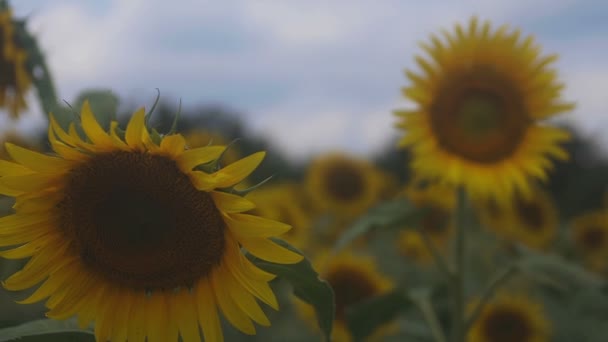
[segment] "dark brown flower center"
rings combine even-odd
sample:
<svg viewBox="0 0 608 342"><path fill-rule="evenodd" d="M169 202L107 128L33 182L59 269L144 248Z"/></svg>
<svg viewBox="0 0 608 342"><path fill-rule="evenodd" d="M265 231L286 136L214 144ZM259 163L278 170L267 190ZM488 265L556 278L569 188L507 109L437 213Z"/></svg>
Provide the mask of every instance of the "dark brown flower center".
<svg viewBox="0 0 608 342"><path fill-rule="evenodd" d="M361 301L372 297L378 294L380 289L377 286L365 273L360 270L350 266L343 266L330 272L326 275L326 279L329 283L334 291L336 307L336 319L341 320L345 320L346 309L351 305L355 304Z"/></svg>
<svg viewBox="0 0 608 342"><path fill-rule="evenodd" d="M539 203L523 199L519 199L515 201L516 206L515 207L518 215L525 224L527 229L534 231L540 231L544 228L545 218L543 207Z"/></svg>
<svg viewBox="0 0 608 342"><path fill-rule="evenodd" d="M606 231L598 226L591 226L587 227L581 236L580 240L582 245L584 249L590 252L594 252L600 250L606 246L607 238Z"/></svg>
<svg viewBox="0 0 608 342"><path fill-rule="evenodd" d="M531 119L527 113L523 94L510 77L490 66L478 65L473 64L470 68L447 74L439 87L437 95L433 100L428 109L430 113L432 129L440 145L449 152L480 163L494 163L509 157L518 147L531 123Z"/></svg>
<svg viewBox="0 0 608 342"><path fill-rule="evenodd" d="M450 218L450 213L442 208L435 206L427 206L427 213L423 217L421 223L421 228L427 233L431 235L441 235L447 228Z"/></svg>
<svg viewBox="0 0 608 342"><path fill-rule="evenodd" d="M173 160L164 156L135 152L113 152L96 155L70 172L64 189L65 197L58 205L61 227L72 240L75 249L87 267L116 283L134 288L165 289L192 285L197 279L207 276L220 261L224 252L224 238L225 224L210 195L194 188L188 176L181 172Z"/></svg>
<svg viewBox="0 0 608 342"><path fill-rule="evenodd" d="M346 202L358 199L364 191L365 183L365 178L360 169L354 164L347 161L338 161L329 166L325 175L325 185L328 193L333 199Z"/></svg>
<svg viewBox="0 0 608 342"><path fill-rule="evenodd" d="M532 327L527 316L523 316L520 312L504 308L505 309L496 309L489 314L483 321L483 333L487 342L525 342L529 341L533 334Z"/></svg>

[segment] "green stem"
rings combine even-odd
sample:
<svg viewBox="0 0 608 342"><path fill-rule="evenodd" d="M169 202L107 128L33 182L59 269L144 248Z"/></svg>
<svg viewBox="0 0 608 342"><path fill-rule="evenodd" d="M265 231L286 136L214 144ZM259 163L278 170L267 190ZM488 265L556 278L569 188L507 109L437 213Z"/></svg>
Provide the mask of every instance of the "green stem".
<svg viewBox="0 0 608 342"><path fill-rule="evenodd" d="M429 301L428 298L423 298L415 301L430 329L436 342L447 342L442 328L438 320L434 310Z"/></svg>
<svg viewBox="0 0 608 342"><path fill-rule="evenodd" d="M469 317L467 318L465 326L465 334L477 319L482 312L484 307L498 289L514 274L517 269L516 265L511 265L503 270L494 277L490 282L487 287L484 291L481 297L479 302Z"/></svg>
<svg viewBox="0 0 608 342"><path fill-rule="evenodd" d="M455 269L452 278L451 289L453 301L454 299L452 314L452 342L465 342L466 333L465 328L465 290L464 286L466 271L465 267L466 265L465 255L466 247L466 226L467 222L466 201L466 194L464 189L459 189L457 201L456 220L456 238L454 251Z"/></svg>

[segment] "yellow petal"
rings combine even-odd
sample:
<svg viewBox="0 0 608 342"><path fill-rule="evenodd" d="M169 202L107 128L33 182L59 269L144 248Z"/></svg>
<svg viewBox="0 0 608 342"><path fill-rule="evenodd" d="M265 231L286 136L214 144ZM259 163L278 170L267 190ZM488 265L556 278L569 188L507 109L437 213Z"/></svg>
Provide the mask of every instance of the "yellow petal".
<svg viewBox="0 0 608 342"><path fill-rule="evenodd" d="M132 305L133 298L131 292L125 289L120 289L117 295L117 302L120 303L119 309L115 311L113 322L112 341L126 341L129 323L128 321L129 315L131 310L137 310L141 308L134 308Z"/></svg>
<svg viewBox="0 0 608 342"><path fill-rule="evenodd" d="M249 317L262 326L270 326L270 322L252 295L246 290L241 285L232 275L230 272L224 269L217 270L221 276L228 292L236 305Z"/></svg>
<svg viewBox="0 0 608 342"><path fill-rule="evenodd" d="M47 317L59 320L63 320L72 316L78 312L81 306L87 303L86 299L91 290L99 280L97 278L81 272L74 275L71 282L65 285L64 287L66 294L60 302L53 306L51 310L46 313ZM117 311L123 311L124 303L121 303L121 310Z"/></svg>
<svg viewBox="0 0 608 342"><path fill-rule="evenodd" d="M56 133L60 140L69 145L73 146L77 146L77 142L68 133L62 129L60 125L57 122L53 115L51 115L53 114L49 115L50 123L50 129Z"/></svg>
<svg viewBox="0 0 608 342"><path fill-rule="evenodd" d="M172 135L166 136L162 139L160 147L161 151L165 152L172 156L178 156L184 151L186 142L183 136L179 134Z"/></svg>
<svg viewBox="0 0 608 342"><path fill-rule="evenodd" d="M19 164L4 160L0 160L0 176L13 176L24 175L33 173L33 171Z"/></svg>
<svg viewBox="0 0 608 342"><path fill-rule="evenodd" d="M32 170L39 172L47 173L64 172L70 165L70 163L64 159L50 156L37 152L31 151L27 149L14 145L10 143L6 143L5 146L8 153L16 162L21 164Z"/></svg>
<svg viewBox="0 0 608 342"><path fill-rule="evenodd" d="M9 189L14 189L20 191L29 192L40 191L48 187L53 184L57 176L53 174L33 173L35 174L31 174L16 176L10 176L0 177L0 185L4 186Z"/></svg>
<svg viewBox="0 0 608 342"><path fill-rule="evenodd" d="M238 240L249 252L255 256L268 261L281 264L291 264L296 263L302 260L303 256L285 248L265 238L247 238Z"/></svg>
<svg viewBox="0 0 608 342"><path fill-rule="evenodd" d="M271 237L280 235L291 229L291 226L280 222L248 214L229 214L224 215L226 223L233 233L240 237L246 238L251 237Z"/></svg>
<svg viewBox="0 0 608 342"><path fill-rule="evenodd" d="M146 301L145 294L142 290L141 292L135 292L131 295L135 296L133 298L132 310L130 312L129 318L127 322L128 326L128 337L127 341L132 342L145 342L146 336L146 326L145 299Z"/></svg>
<svg viewBox="0 0 608 342"><path fill-rule="evenodd" d="M112 297L112 293L111 289L107 288L103 292L104 300L100 301L100 307L97 309L95 323L95 335L96 341L110 341L112 334L112 327L114 310L121 305Z"/></svg>
<svg viewBox="0 0 608 342"><path fill-rule="evenodd" d="M48 214L44 213L39 214L32 214L26 215L16 214L5 216L0 218L0 235L16 233L27 227L34 225L44 225L42 224L52 221Z"/></svg>
<svg viewBox="0 0 608 342"><path fill-rule="evenodd" d="M114 145L112 138L107 134L99 124L91 110L89 102L85 101L82 108L81 115L81 119L82 127L85 132L87 136L96 146L105 150L113 149Z"/></svg>
<svg viewBox="0 0 608 342"><path fill-rule="evenodd" d="M3 284L6 289L11 290L20 290L32 287L40 282L57 269L74 260L74 257L67 257L63 255L67 246L47 246L47 248L41 249L39 253L32 257L24 267L23 269L15 273L6 280Z"/></svg>
<svg viewBox="0 0 608 342"><path fill-rule="evenodd" d="M216 178L216 187L223 188L232 186L242 181L257 168L265 156L265 152L258 152L251 155L230 164L213 174L214 178Z"/></svg>
<svg viewBox="0 0 608 342"><path fill-rule="evenodd" d="M226 264L229 270L237 281L248 291L273 308L273 309L278 310L278 302L272 290L265 280L260 280L254 277L250 277L245 270L247 266L242 263L245 258L240 251L237 244L231 241L227 241L226 248L226 252L227 256L226 260ZM271 276L267 281L274 279L275 275L267 274Z"/></svg>
<svg viewBox="0 0 608 342"><path fill-rule="evenodd" d="M196 305L192 294L190 294L189 290L183 288L177 291L179 292L173 294L171 300L170 298L171 314L172 318L177 321L178 326L183 342L200 342L201 340L199 332L199 320Z"/></svg>
<svg viewBox="0 0 608 342"><path fill-rule="evenodd" d="M54 132L49 128L48 134L52 149L63 158L70 160L81 160L86 156L75 148L67 145L60 141L56 139Z"/></svg>
<svg viewBox="0 0 608 342"><path fill-rule="evenodd" d="M54 293L59 289L64 287L64 285L71 282L74 278L75 274L73 266L78 264L74 261L74 262L65 264L63 267L59 268L52 274L49 277L32 295L22 301L18 301L19 304L31 304L42 300L48 297Z"/></svg>
<svg viewBox="0 0 608 342"><path fill-rule="evenodd" d="M114 121L113 120L110 124L110 137L111 137L113 141L115 146L122 150L126 151L129 150L129 146L117 135L116 130L118 127L118 122Z"/></svg>
<svg viewBox="0 0 608 342"><path fill-rule="evenodd" d="M241 196L219 191L212 191L211 195L216 205L220 211L227 213L235 213L247 211L255 208L255 204L249 200Z"/></svg>
<svg viewBox="0 0 608 342"><path fill-rule="evenodd" d="M144 148L142 139L145 128L145 108L140 108L134 113L129 122L126 130L125 139L128 145L132 148L143 150Z"/></svg>
<svg viewBox="0 0 608 342"><path fill-rule="evenodd" d="M253 335L256 333L255 327L252 321L237 305L229 294L226 288L222 278L216 270L211 276L213 290L216 296L217 302L223 313L225 318L236 328L246 334ZM219 265L220 268L225 266Z"/></svg>
<svg viewBox="0 0 608 342"><path fill-rule="evenodd" d="M212 287L208 279L201 279L195 288L197 301L196 299L199 322L202 329L203 335L205 341L223 341L223 334L217 310L217 306Z"/></svg>
<svg viewBox="0 0 608 342"><path fill-rule="evenodd" d="M195 167L199 165L208 163L214 160L217 160L221 154L225 150L225 146L204 146L206 147L201 147L184 151L182 154L177 157L177 161L182 171L187 172L191 171Z"/></svg>

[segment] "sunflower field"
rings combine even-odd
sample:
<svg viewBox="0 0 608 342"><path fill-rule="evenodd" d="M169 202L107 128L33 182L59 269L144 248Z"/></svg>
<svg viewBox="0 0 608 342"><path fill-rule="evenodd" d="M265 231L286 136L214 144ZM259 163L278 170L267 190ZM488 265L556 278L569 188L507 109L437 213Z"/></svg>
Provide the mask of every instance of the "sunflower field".
<svg viewBox="0 0 608 342"><path fill-rule="evenodd" d="M253 132L239 113L219 104L182 108L181 102L166 99L160 88L154 102L123 105L127 99L107 89L85 87L74 100L59 97L55 82L63 76L51 70L37 36L29 29L28 18L15 17L8 0L0 0L0 113L8 123L35 109L44 113L45 129L40 131L0 127L0 341L93 341L142 342L249 341L608 342L608 157L596 140L554 119L577 112L577 99L563 95L567 85L560 75L557 55L546 51L531 33L474 15L458 23L446 23L429 36L420 38L419 50L412 53L415 67L405 70L401 94L410 104L384 114L392 118L397 134L382 150L366 157L348 150L332 149L296 161L263 135ZM82 74L83 85L94 81Z"/></svg>

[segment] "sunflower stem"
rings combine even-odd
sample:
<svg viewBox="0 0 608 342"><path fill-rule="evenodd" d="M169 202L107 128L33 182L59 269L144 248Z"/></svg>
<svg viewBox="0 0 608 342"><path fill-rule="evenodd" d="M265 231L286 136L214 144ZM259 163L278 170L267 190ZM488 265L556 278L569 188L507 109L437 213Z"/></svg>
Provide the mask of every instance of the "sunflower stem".
<svg viewBox="0 0 608 342"><path fill-rule="evenodd" d="M517 270L516 264L511 264L493 277L487 287L482 294L478 304L476 306L473 311L466 320L465 328L465 333L467 332L477 319L482 312L485 306L493 296L500 287L514 275Z"/></svg>
<svg viewBox="0 0 608 342"><path fill-rule="evenodd" d="M437 318L435 311L427 297L422 298L414 301L422 314L424 319L428 325L434 338L435 342L446 342L446 338L442 328Z"/></svg>
<svg viewBox="0 0 608 342"><path fill-rule="evenodd" d="M465 312L464 308L465 304L465 270L466 234L467 215L466 208L466 195L465 190L461 188L458 192L456 216L456 238L454 252L455 268L451 277L452 282L451 287L453 300L454 300L452 313L451 342L465 342L466 333L465 328Z"/></svg>

